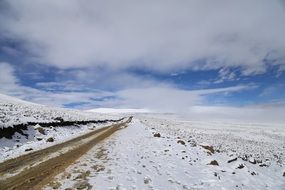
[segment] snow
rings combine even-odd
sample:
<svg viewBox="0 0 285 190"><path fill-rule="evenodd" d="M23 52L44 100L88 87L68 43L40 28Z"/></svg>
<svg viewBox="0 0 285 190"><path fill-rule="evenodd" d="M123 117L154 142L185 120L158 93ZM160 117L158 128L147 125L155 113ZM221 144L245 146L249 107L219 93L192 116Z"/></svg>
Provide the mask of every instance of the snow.
<svg viewBox="0 0 285 190"><path fill-rule="evenodd" d="M45 189L52 189L52 184L59 184L61 189L83 186L95 189L213 189L284 189L285 183L284 173L285 130L249 124L197 122L180 120L161 116L157 117L140 115L136 117L128 127L116 133L96 146L76 162L55 178L54 182L45 187ZM217 161L218 165L209 165L213 161ZM203 146L213 147L213 152ZM161 137L154 137L154 133L159 133ZM178 143L179 140L185 142L185 145Z"/></svg>
<svg viewBox="0 0 285 190"><path fill-rule="evenodd" d="M11 97L0 94L0 128L5 128L13 125L25 123L30 122L47 122L56 121L55 119L59 117L66 121L85 120L97 120L114 119L114 115L111 115L99 113L86 112L78 110L59 108L50 107L42 105L32 103L21 100Z"/></svg>
<svg viewBox="0 0 285 190"><path fill-rule="evenodd" d="M277 125L262 123L245 123L217 121L213 122L207 121L191 121L184 117L179 117L173 114L156 114L147 110L133 109L98 109L86 111L49 107L20 100L0 94L0 128L4 128L19 124L30 122L53 122L58 117L68 121L84 120L117 119L127 115L133 115L134 119L128 127L118 131L108 138L94 146L90 151L53 180L45 189L52 189L57 186L61 189L69 188L90 189L174 189L273 189L280 190L285 188L285 177L283 177L285 170L285 129L283 124ZM81 125L61 127L55 127L51 126L43 128L39 125L31 126L24 132L27 136L15 133L12 139L0 138L0 162L30 152L25 150L34 151L63 142L109 124L100 125L91 123L86 125ZM46 142L51 136L55 142Z"/></svg>
<svg viewBox="0 0 285 190"><path fill-rule="evenodd" d="M118 119L122 118L118 115L103 114L87 112L76 110L60 108L55 108L29 102L15 98L0 94L0 129L2 128L12 127L17 124L24 124L28 122L52 122L57 121L56 118L61 118L66 121L98 120L114 119ZM40 125L32 126L28 126L28 129L22 132L26 135L22 135L16 132L12 137L12 139L0 138L0 162L25 154L60 143L87 133L92 130L112 124L110 122L103 124L92 124L61 127L55 127L51 126L43 128L45 135L39 132ZM54 140L54 142L46 142L51 136ZM29 149L33 149L30 151L25 151Z"/></svg>
<svg viewBox="0 0 285 190"><path fill-rule="evenodd" d="M103 124L92 124L75 126L59 127L56 128L52 127L48 128L44 128L46 134L44 135L40 133L33 127L28 128L25 132L28 136L28 138L18 133L15 134L12 139L0 138L0 163L8 159L12 158L38 150L52 146L66 141L90 132L95 129L98 129L111 124L110 122ZM55 142L47 142L47 138L53 138ZM25 151L28 149L32 149L32 151Z"/></svg>

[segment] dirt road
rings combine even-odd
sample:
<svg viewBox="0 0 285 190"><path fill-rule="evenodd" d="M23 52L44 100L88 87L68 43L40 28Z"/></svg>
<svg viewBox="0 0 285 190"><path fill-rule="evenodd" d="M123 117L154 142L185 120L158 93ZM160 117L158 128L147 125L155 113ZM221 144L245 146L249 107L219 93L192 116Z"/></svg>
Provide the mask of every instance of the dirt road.
<svg viewBox="0 0 285 190"><path fill-rule="evenodd" d="M0 190L15 189L19 189L23 190L28 189L41 189L42 186L46 184L56 175L60 173L67 167L74 162L83 155L89 150L96 144L100 141L108 137L121 128L126 127L129 122L131 122L132 118L130 118L125 122L123 122L106 127L100 129L57 145L25 155L19 157L14 159L8 160L0 164Z"/></svg>

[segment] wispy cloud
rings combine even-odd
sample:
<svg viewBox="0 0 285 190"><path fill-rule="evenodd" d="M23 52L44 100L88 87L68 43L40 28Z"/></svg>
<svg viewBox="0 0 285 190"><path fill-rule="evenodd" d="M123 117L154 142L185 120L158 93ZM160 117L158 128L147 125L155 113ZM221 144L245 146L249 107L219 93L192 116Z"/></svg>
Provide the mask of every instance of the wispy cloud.
<svg viewBox="0 0 285 190"><path fill-rule="evenodd" d="M2 72L0 85L1 83L0 92L12 95L38 103L49 105L59 105L63 106L69 104L84 102L84 104L79 104L78 106L87 108L98 107L144 108L158 111L185 112L190 106L202 104L205 97L212 94L232 93L252 89L253 85L241 85L229 87L212 89L192 90L184 90L168 84L153 80L150 82L146 82L141 78L132 76L132 79L142 85L139 87L134 87L131 85L126 84L125 89L123 88L114 91L98 90L90 88L84 89L85 84L79 84L74 81L70 81L39 83L36 85L41 87L40 89L24 86L17 82L18 80L17 76L15 75L13 66L7 63L0 63L1 72ZM112 76L108 76L108 81L113 81ZM117 75L113 78L117 79Z"/></svg>

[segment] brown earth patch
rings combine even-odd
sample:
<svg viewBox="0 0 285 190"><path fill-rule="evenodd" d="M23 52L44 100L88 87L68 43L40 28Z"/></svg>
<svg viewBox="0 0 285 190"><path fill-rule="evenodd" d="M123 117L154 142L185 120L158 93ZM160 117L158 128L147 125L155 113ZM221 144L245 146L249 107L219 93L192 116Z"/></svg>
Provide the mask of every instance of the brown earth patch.
<svg viewBox="0 0 285 190"><path fill-rule="evenodd" d="M54 176L60 173L71 164L73 163L83 155L89 150L96 144L102 140L108 137L118 130L120 129L121 125L125 125L131 121L129 117L128 121L121 123L112 125L89 133L60 144L41 150L37 151L12 159L6 161L0 164L0 190L17 189L25 190L27 189L32 190L36 189L40 189L52 180ZM56 157L54 157L42 162L39 161L42 160L52 153L57 152L66 147L69 147L87 138L92 138L92 140ZM21 172L15 175L2 178L7 174L11 174L16 172L20 170ZM27 167L22 171L23 166ZM35 165L33 164L38 163Z"/></svg>

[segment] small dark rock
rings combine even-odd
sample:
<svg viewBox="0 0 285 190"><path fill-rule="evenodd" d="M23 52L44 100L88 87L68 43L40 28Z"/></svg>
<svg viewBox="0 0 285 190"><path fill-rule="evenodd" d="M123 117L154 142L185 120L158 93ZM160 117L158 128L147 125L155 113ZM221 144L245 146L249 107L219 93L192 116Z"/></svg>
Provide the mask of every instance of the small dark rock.
<svg viewBox="0 0 285 190"><path fill-rule="evenodd" d="M64 122L64 119L60 117L56 117L54 120L61 122Z"/></svg>
<svg viewBox="0 0 285 190"><path fill-rule="evenodd" d="M228 160L227 164L228 163L232 163L231 162L237 161L237 158L233 158L235 159Z"/></svg>
<svg viewBox="0 0 285 190"><path fill-rule="evenodd" d="M182 140L178 140L177 143L180 144L185 145L185 142Z"/></svg>
<svg viewBox="0 0 285 190"><path fill-rule="evenodd" d="M149 184L152 180L150 178L146 177L144 179L144 184Z"/></svg>
<svg viewBox="0 0 285 190"><path fill-rule="evenodd" d="M53 137L49 137L46 141L47 142L54 142L54 138Z"/></svg>
<svg viewBox="0 0 285 190"><path fill-rule="evenodd" d="M38 141L41 141L43 139L41 138L37 138Z"/></svg>
<svg viewBox="0 0 285 190"><path fill-rule="evenodd" d="M245 167L243 164L240 164L237 168L237 169L241 169Z"/></svg>
<svg viewBox="0 0 285 190"><path fill-rule="evenodd" d="M258 163L257 162L255 159L251 160L249 158L249 163L254 164Z"/></svg>
<svg viewBox="0 0 285 190"><path fill-rule="evenodd" d="M43 135L46 135L45 130L44 128L40 127L36 128L37 131Z"/></svg>
<svg viewBox="0 0 285 190"><path fill-rule="evenodd" d="M258 165L261 167L267 167L269 165L267 165L263 163L263 164Z"/></svg>
<svg viewBox="0 0 285 190"><path fill-rule="evenodd" d="M155 132L154 137L161 137L160 133L156 133Z"/></svg>
<svg viewBox="0 0 285 190"><path fill-rule="evenodd" d="M34 150L31 148L27 148L29 149L25 149L26 152Z"/></svg>
<svg viewBox="0 0 285 190"><path fill-rule="evenodd" d="M212 154L216 153L215 152L213 146L201 145L201 147L207 150Z"/></svg>
<svg viewBox="0 0 285 190"><path fill-rule="evenodd" d="M91 185L86 181L80 181L82 182L78 182L74 185L75 189L80 190L87 189L89 189L87 190L92 189L92 185Z"/></svg>
<svg viewBox="0 0 285 190"><path fill-rule="evenodd" d="M251 175L256 175L256 173L255 172L251 172Z"/></svg>
<svg viewBox="0 0 285 190"><path fill-rule="evenodd" d="M219 166L218 162L215 160L211 161L208 165L212 165Z"/></svg>
<svg viewBox="0 0 285 190"><path fill-rule="evenodd" d="M283 177L285 177L285 171L283 174Z"/></svg>

